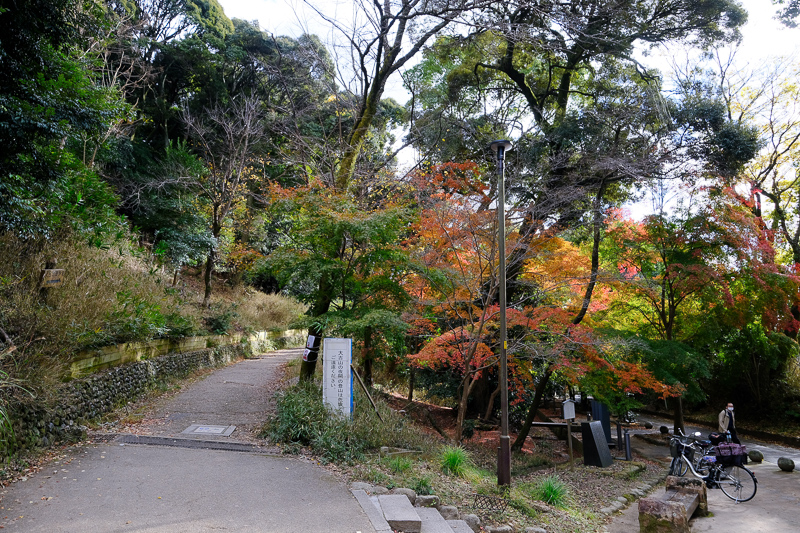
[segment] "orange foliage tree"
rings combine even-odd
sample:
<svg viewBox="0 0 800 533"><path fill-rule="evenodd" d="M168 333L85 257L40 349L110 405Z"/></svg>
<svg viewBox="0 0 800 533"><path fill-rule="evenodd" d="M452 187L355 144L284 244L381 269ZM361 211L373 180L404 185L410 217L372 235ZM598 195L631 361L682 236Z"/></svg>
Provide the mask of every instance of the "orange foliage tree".
<svg viewBox="0 0 800 533"><path fill-rule="evenodd" d="M420 221L406 246L421 264L420 271L406 280L408 292L416 298L419 325L424 317L436 316L439 332L409 358L414 367L448 371L460 377L455 441L460 441L469 398L479 380L497 366L499 315L497 301L497 223L490 186L477 163L448 163L423 169L412 178L421 210ZM591 269L577 248L556 236L544 232L525 244L523 273L517 281L523 288L514 292L519 298L508 303L509 359L510 386L517 391L517 401L537 382L542 389L555 371L571 382L591 376L599 383L603 374L623 390L635 392L646 388L669 394L642 366L604 359L607 354L601 341L595 338L590 327L572 324L574 315L584 307L582 291ZM519 244L512 232L507 238L509 255L520 255ZM511 211L507 225L513 229L517 214ZM429 321L428 330L438 329Z"/></svg>
<svg viewBox="0 0 800 533"><path fill-rule="evenodd" d="M445 332L427 343L419 352L409 358L414 366L438 369L448 368L461 376L455 440L460 442L468 399L483 372L497 363L489 323L497 313L489 304L490 295L497 291L497 276L496 215L490 208L489 185L483 181L483 173L475 162L463 163L448 163L423 169L411 177L421 210L419 223L415 227L415 236L407 242L408 250L420 264L419 273L410 277L407 283L409 293L415 296L420 315L437 316L448 325Z"/></svg>

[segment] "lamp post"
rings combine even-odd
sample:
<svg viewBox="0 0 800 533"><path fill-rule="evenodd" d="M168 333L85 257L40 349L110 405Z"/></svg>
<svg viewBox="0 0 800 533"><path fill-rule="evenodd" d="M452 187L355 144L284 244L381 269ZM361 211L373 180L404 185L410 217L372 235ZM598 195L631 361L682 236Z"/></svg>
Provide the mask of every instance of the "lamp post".
<svg viewBox="0 0 800 533"><path fill-rule="evenodd" d="M499 384L501 395L501 425L500 446L498 450L498 467L497 471L498 485L503 486L510 486L510 467L511 457L508 416L507 354L506 291L505 229L505 200L504 163L505 153L513 144L507 140L498 140L491 143L490 147L497 154L498 190L498 243L499 265L499 296L500 318L500 371Z"/></svg>

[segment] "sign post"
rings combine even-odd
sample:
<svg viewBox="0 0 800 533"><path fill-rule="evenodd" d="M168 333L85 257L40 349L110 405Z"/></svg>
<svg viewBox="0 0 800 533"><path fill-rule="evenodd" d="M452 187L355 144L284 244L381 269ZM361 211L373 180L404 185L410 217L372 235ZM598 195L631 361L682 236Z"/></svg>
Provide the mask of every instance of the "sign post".
<svg viewBox="0 0 800 533"><path fill-rule="evenodd" d="M325 338L323 344L323 403L333 411L345 416L350 417L353 411L353 380L351 367L352 361L352 339Z"/></svg>
<svg viewBox="0 0 800 533"><path fill-rule="evenodd" d="M41 302L45 305L49 305L48 299L49 295L49 289L60 286L63 284L64 269L56 269L57 261L54 257L46 261L45 268L41 270L39 281L39 295Z"/></svg>
<svg viewBox="0 0 800 533"><path fill-rule="evenodd" d="M571 431L572 433L571 425L572 421L575 417L575 407L574 402L570 399L563 402L563 416L567 423L567 436L570 465L570 469L573 469L573 449Z"/></svg>

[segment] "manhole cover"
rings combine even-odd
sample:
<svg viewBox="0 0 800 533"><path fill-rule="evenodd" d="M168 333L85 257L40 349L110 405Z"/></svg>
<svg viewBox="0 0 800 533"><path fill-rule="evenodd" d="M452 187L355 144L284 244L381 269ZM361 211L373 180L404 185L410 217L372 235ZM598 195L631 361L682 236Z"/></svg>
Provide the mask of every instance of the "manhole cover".
<svg viewBox="0 0 800 533"><path fill-rule="evenodd" d="M201 435L214 435L227 437L231 435L237 427L233 425L229 426L205 425L193 424L180 433L182 434Z"/></svg>

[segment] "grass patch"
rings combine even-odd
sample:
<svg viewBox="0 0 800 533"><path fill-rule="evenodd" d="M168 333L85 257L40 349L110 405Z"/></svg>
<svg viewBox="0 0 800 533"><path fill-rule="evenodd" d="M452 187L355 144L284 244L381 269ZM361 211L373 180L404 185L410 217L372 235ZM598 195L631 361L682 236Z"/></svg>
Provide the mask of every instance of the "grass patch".
<svg viewBox="0 0 800 533"><path fill-rule="evenodd" d="M561 508L567 507L570 493L568 485L564 482L556 475L549 475L531 484L520 488L529 498L544 502L550 505Z"/></svg>
<svg viewBox="0 0 800 533"><path fill-rule="evenodd" d="M543 468L551 467L553 463L549 458L538 454L526 453L514 453L512 457L511 468L511 474L512 478L518 478Z"/></svg>
<svg viewBox="0 0 800 533"><path fill-rule="evenodd" d="M293 299L277 294L267 294L251 289L246 289L239 300L240 302L236 310L240 318L252 328L258 331L281 330L287 329L292 322L305 312L307 307Z"/></svg>
<svg viewBox="0 0 800 533"><path fill-rule="evenodd" d="M413 465L413 461L410 458L401 456L396 456L387 459L386 462L389 468L395 473L400 474L405 473L412 469Z"/></svg>
<svg viewBox="0 0 800 533"><path fill-rule="evenodd" d="M433 494L433 490L432 481L429 476L421 476L415 479L411 487L418 495L429 495Z"/></svg>
<svg viewBox="0 0 800 533"><path fill-rule="evenodd" d="M463 448L459 446L448 446L443 447L440 453L440 458L439 462L443 472L460 477L465 477L467 468L469 464L470 460L468 452Z"/></svg>

